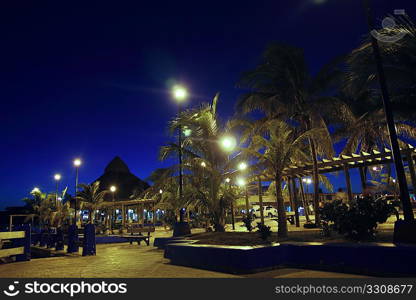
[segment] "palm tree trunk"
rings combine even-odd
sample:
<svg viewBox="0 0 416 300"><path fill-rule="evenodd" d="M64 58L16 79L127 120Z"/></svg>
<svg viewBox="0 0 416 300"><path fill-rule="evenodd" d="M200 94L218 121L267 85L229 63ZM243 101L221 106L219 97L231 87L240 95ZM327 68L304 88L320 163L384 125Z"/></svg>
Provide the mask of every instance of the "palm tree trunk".
<svg viewBox="0 0 416 300"><path fill-rule="evenodd" d="M276 199L277 203L278 217L278 237L281 238L287 237L288 233L287 225L286 220L286 215L284 205L284 201L283 197L281 183L282 185L282 177L278 174L276 174L275 179Z"/></svg>
<svg viewBox="0 0 416 300"><path fill-rule="evenodd" d="M304 189L302 180L299 177L299 182L300 186L301 196L304 209L305 217L308 224L310 222L309 215L309 208L306 200L305 197Z"/></svg>
<svg viewBox="0 0 416 300"><path fill-rule="evenodd" d="M314 193L314 199L313 199L315 219L315 224L318 228L319 227L321 222L320 216L318 212L319 204L319 178L318 167L317 154L314 140L313 139L309 139L311 151L313 162L313 173Z"/></svg>
<svg viewBox="0 0 416 300"><path fill-rule="evenodd" d="M261 224L264 225L264 214L263 207L262 186L262 182L260 176L258 178L258 194L259 198L260 210Z"/></svg>
<svg viewBox="0 0 416 300"><path fill-rule="evenodd" d="M290 180L292 184L293 199L295 216L295 221L296 227L300 227L299 213L298 206L298 194L297 192L295 179L293 176Z"/></svg>

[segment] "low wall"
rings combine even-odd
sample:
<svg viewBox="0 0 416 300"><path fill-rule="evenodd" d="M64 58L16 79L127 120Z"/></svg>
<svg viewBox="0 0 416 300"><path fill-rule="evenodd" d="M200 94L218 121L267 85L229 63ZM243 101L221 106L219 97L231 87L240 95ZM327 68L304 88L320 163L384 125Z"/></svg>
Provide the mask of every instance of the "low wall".
<svg viewBox="0 0 416 300"><path fill-rule="evenodd" d="M292 267L341 272L379 276L416 276L416 246L412 246L388 244L319 243L285 243L268 246L247 247L241 246L221 246L190 244L167 244L164 257L170 259L173 264L238 274L250 273L282 267Z"/></svg>

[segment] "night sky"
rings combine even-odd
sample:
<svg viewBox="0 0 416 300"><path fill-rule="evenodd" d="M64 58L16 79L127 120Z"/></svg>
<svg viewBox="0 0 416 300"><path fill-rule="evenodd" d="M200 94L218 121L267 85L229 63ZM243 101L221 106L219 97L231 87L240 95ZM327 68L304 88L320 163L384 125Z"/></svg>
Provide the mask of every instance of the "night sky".
<svg viewBox="0 0 416 300"><path fill-rule="evenodd" d="M266 45L273 40L304 48L311 71L315 72L333 57L346 53L359 45L368 29L361 0L245 1L32 1L3 1L0 5L0 95L1 99L0 122L1 142L0 155L0 208L23 204L20 200L35 186L47 191L54 191L53 173L59 172L63 176L61 186L69 185L71 193L74 188L74 171L71 160L79 156L84 162L80 170L80 182L91 182L101 175L106 165L117 154L128 164L133 173L144 179L156 168L164 166L157 158L159 147L168 140L166 129L168 120L173 117L177 109L169 94L171 83L182 83L190 89L191 95L188 105L210 100L217 91L221 93L219 109L224 120L231 115L238 96L243 92L234 86L243 71L254 67ZM377 24L395 9L404 9L413 18L416 6L413 1L373 0ZM333 181L336 188L345 186L343 175ZM359 191L358 177L353 175L353 190Z"/></svg>

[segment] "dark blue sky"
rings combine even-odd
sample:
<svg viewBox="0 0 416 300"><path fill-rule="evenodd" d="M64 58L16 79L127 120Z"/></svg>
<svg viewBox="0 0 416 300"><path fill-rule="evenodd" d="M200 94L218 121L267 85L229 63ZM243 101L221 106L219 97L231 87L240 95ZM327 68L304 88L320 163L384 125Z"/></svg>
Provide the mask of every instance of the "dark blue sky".
<svg viewBox="0 0 416 300"><path fill-rule="evenodd" d="M157 159L159 147L167 140L166 125L177 109L168 93L171 82L179 82L188 86L192 94L188 105L211 99L216 92L221 92L219 108L224 119L232 114L236 99L242 92L234 87L242 71L252 68L269 41L283 42L304 48L310 68L314 72L333 57L348 52L360 43L367 29L361 0L245 1L6 1L0 3L0 95L1 99L0 122L1 143L0 154L0 208L11 205L20 205L20 201L35 185L46 191L54 191L53 173L59 172L63 175L62 186L69 185L73 191L74 173L71 160L79 156L85 161L80 170L80 182L90 182L101 175L105 166L115 155L119 155L137 176L145 178L156 168L163 166ZM394 9L403 8L413 17L415 1L374 0L377 23ZM345 185L341 177L334 181L336 187ZM358 179L354 176L354 189L358 191Z"/></svg>

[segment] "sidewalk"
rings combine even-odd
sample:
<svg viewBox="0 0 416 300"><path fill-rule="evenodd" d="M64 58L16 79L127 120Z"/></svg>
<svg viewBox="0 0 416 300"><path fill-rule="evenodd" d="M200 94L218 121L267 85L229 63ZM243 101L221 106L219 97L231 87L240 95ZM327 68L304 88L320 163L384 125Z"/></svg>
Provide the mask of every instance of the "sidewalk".
<svg viewBox="0 0 416 300"><path fill-rule="evenodd" d="M305 278L360 277L356 275L296 269L282 269L241 276L173 265L169 264L169 260L163 258L163 251L150 246L137 246L137 244L121 243L123 244L113 244L97 245L97 255L85 257L79 256L70 256L36 259L26 262L4 264L0 265L0 277L5 278L123 278L236 278L241 277L264 278L286 278L290 277L301 278Z"/></svg>

